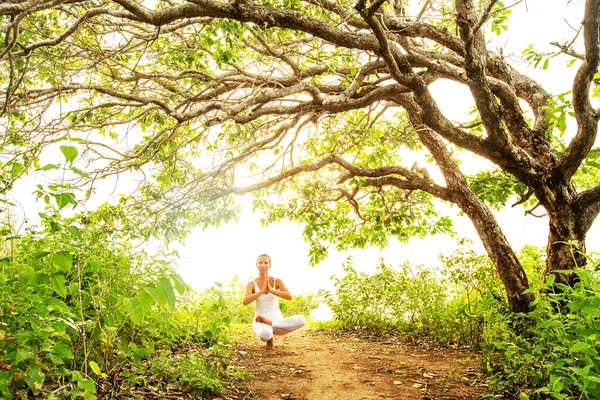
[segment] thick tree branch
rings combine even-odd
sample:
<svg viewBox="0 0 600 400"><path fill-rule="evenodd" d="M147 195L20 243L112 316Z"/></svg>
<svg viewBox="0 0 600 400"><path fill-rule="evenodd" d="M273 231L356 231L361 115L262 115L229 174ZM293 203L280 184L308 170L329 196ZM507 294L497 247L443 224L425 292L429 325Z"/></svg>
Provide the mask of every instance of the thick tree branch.
<svg viewBox="0 0 600 400"><path fill-rule="evenodd" d="M434 187L427 184L422 180L404 179L392 176L384 176L386 177L364 179L364 185L382 188L385 186L392 186L400 189L409 190L422 190L442 199L447 197L447 189L439 186Z"/></svg>
<svg viewBox="0 0 600 400"><path fill-rule="evenodd" d="M587 190L580 193L577 197L576 203L579 210L583 210L584 213L586 209L591 207L595 207L597 203L600 203L600 185L593 188Z"/></svg>
<svg viewBox="0 0 600 400"><path fill-rule="evenodd" d="M585 60L580 66L575 77L573 85L573 105L577 126L577 132L559 160L557 170L562 180L566 182L572 177L594 144L597 136L598 124L598 119L590 102L589 91L594 75L598 69L600 58L599 30L600 24L600 0L588 0L586 4L583 23L583 31L585 50Z"/></svg>
<svg viewBox="0 0 600 400"><path fill-rule="evenodd" d="M487 53L484 36L481 31L474 31L473 27L477 18L472 0L457 0L456 4L457 16L457 25L465 45L465 70L469 79L468 84L477 106L488 135L488 142L505 153L513 153L508 136L503 127L502 110L493 94L486 77Z"/></svg>
<svg viewBox="0 0 600 400"><path fill-rule="evenodd" d="M600 212L600 185L585 191L579 194L577 199L576 206L581 212L580 218L582 222L582 228L583 232L587 232L591 227L596 218Z"/></svg>
<svg viewBox="0 0 600 400"><path fill-rule="evenodd" d="M63 4L68 2L68 0L31 0L23 1L7 0L3 0L0 4L0 15L13 15L23 13L29 14L41 10L49 9L58 5Z"/></svg>

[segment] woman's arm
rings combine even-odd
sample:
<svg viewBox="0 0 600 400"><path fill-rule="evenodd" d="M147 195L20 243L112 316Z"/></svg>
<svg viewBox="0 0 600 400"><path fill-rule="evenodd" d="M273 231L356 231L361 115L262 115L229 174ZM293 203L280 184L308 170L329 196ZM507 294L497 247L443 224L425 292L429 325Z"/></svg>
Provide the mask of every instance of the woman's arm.
<svg viewBox="0 0 600 400"><path fill-rule="evenodd" d="M276 290L271 290L271 293L285 300L290 300L292 299L292 295L285 285L281 279L276 279L275 284Z"/></svg>
<svg viewBox="0 0 600 400"><path fill-rule="evenodd" d="M264 290L259 291L255 293L253 293L254 289L254 284L253 282L249 282L246 287L246 290L245 295L243 299L243 305L247 305L253 302L257 299L263 294Z"/></svg>

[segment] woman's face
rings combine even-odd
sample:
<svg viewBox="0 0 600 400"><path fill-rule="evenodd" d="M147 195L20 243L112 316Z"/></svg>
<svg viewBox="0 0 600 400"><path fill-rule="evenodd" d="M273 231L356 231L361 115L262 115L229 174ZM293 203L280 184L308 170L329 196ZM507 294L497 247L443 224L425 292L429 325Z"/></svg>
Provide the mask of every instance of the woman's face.
<svg viewBox="0 0 600 400"><path fill-rule="evenodd" d="M259 256L257 260L256 265L259 272L260 273L264 273L268 272L269 268L270 268L271 264L270 258L267 256Z"/></svg>

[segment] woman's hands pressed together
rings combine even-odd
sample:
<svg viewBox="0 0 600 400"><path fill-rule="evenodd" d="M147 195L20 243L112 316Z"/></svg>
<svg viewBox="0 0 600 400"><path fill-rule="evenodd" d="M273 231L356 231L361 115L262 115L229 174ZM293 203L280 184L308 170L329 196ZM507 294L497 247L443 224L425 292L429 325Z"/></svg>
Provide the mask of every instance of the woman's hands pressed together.
<svg viewBox="0 0 600 400"><path fill-rule="evenodd" d="M264 284L261 293L264 294L268 294L272 292L273 290L273 289L268 278L268 277L264 280Z"/></svg>

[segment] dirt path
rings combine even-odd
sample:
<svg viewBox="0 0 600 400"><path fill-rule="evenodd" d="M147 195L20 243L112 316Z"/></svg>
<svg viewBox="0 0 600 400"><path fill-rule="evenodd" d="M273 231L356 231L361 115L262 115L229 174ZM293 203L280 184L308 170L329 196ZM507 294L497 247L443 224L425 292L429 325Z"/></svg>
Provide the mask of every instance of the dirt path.
<svg viewBox="0 0 600 400"><path fill-rule="evenodd" d="M389 399L481 399L481 369L474 353L443 348L426 348L419 344L406 344L390 339L369 339L358 335L350 336L335 336L321 332L302 330L283 337L276 337L276 350L265 350L259 341L250 339L247 344L242 344L238 351L240 364L255 374L256 379L249 384L251 391L244 399L262 399L330 400L351 399L356 400Z"/></svg>

